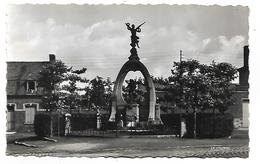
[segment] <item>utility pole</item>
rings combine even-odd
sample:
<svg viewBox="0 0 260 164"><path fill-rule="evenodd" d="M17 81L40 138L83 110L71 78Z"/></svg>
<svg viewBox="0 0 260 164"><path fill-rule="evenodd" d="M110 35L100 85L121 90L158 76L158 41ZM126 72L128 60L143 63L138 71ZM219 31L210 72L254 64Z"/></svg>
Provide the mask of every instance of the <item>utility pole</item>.
<svg viewBox="0 0 260 164"><path fill-rule="evenodd" d="M183 53L182 55L182 50L180 50L180 65L182 61L182 57Z"/></svg>
<svg viewBox="0 0 260 164"><path fill-rule="evenodd" d="M182 110L180 105L180 137L183 137L184 133L183 135L184 128L183 130L183 125ZM179 77L181 78L183 73L182 66L182 57L183 53L182 55L182 50L180 50L180 76ZM180 92L181 96L180 94L181 100L182 101L183 92L182 83L180 79L179 80L180 84L180 88L181 94Z"/></svg>
<svg viewBox="0 0 260 164"><path fill-rule="evenodd" d="M183 68L182 64L183 58L183 52L184 51L180 50L180 55L179 53L180 61L180 74L179 78L181 78L183 74ZM181 132L180 132L182 135L182 130L186 129L186 123L185 118L183 121L182 114L182 110L180 106L180 111L181 127ZM197 136L196 130L197 128L196 126L197 122L196 124L197 120L197 112L195 109L194 114L194 127L193 125L194 129L193 134L194 134L194 138L198 137ZM180 81L180 93L181 101L183 101L183 85L181 79Z"/></svg>

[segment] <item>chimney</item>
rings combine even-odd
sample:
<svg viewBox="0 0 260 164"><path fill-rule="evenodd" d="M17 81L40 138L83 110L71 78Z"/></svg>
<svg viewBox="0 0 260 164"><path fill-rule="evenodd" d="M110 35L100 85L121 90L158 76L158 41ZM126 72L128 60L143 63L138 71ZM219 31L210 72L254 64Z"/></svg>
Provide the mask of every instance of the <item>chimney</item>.
<svg viewBox="0 0 260 164"><path fill-rule="evenodd" d="M49 54L49 62L51 62L51 63L56 61L56 58L54 54Z"/></svg>
<svg viewBox="0 0 260 164"><path fill-rule="evenodd" d="M248 46L244 46L244 67L248 68L249 62L249 46L247 45Z"/></svg>

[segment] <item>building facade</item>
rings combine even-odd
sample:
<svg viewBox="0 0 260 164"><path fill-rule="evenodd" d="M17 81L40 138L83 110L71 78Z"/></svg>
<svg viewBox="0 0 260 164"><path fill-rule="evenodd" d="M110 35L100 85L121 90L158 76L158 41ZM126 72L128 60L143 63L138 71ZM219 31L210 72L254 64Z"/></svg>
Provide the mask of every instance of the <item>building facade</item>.
<svg viewBox="0 0 260 164"><path fill-rule="evenodd" d="M235 103L230 108L228 112L232 113L232 114L234 117L234 124L235 128L248 128L249 126L249 48L248 46L244 46L244 66L238 69L239 75L239 84L236 84L236 90L234 94Z"/></svg>
<svg viewBox="0 0 260 164"><path fill-rule="evenodd" d="M34 117L37 112L45 110L41 108L41 101L43 89L38 87L38 83L39 73L42 69L44 65L49 63L55 61L55 57L52 53L49 56L49 61L35 62L7 62L7 84L6 88L7 98L7 131L28 132L33 131L33 127Z"/></svg>

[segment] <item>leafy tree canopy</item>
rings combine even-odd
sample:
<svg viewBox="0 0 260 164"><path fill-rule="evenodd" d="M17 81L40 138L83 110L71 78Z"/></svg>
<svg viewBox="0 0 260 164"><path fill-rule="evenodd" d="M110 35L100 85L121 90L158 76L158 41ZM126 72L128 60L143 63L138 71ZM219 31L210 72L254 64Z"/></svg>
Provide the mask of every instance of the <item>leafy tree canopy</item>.
<svg viewBox="0 0 260 164"><path fill-rule="evenodd" d="M220 112L224 112L233 102L232 97L234 89L232 86L231 81L235 79L237 71L235 67L230 64L226 63L215 63L214 60L210 66L202 64L195 60L187 60L189 61L175 62L174 63L172 71L172 76L169 77L169 81L171 82L171 87L170 89L173 94L173 98L177 106L181 108L188 109L188 108L196 110L197 109L204 110L217 108Z"/></svg>
<svg viewBox="0 0 260 164"><path fill-rule="evenodd" d="M124 100L128 103L135 103L142 104L144 102L145 98L146 89L145 86L145 80L140 78L138 79L133 79L125 80L125 81L127 85L122 87L123 95Z"/></svg>
<svg viewBox="0 0 260 164"><path fill-rule="evenodd" d="M77 92L79 89L76 84L76 83L80 81L83 82L87 80L82 78L81 79L80 74L85 73L86 69L87 68L83 68L80 70L73 70L71 66L70 68L61 61L60 60L56 60L56 61L45 64L42 69L39 73L40 77L39 78L39 87L43 87L43 94L42 103L43 107L50 111L54 111L65 107L72 108L76 107L77 101L75 101L79 98ZM67 82L67 84L63 85L61 84L65 82Z"/></svg>

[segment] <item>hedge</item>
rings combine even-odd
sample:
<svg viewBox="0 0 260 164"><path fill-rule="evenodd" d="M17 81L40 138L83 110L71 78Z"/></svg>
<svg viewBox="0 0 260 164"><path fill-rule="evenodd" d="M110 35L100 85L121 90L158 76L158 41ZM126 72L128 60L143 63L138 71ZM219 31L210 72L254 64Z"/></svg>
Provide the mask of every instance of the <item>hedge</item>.
<svg viewBox="0 0 260 164"><path fill-rule="evenodd" d="M117 128L117 122L109 122L109 120L110 114L105 114L101 115L101 121L102 125L101 126L101 130L113 130Z"/></svg>
<svg viewBox="0 0 260 164"><path fill-rule="evenodd" d="M176 134L180 134L181 125L180 121L181 115L179 114L162 114L161 117L161 119L163 123L166 128L174 130Z"/></svg>
<svg viewBox="0 0 260 164"><path fill-rule="evenodd" d="M227 137L231 135L233 130L233 116L230 114L222 114L204 113L198 113L197 116L197 121L196 119L197 125L196 134L198 138L214 138ZM187 132L185 136L186 137L194 137L194 116L193 114L189 114L185 116L186 120L186 124Z"/></svg>
<svg viewBox="0 0 260 164"><path fill-rule="evenodd" d="M65 130L65 115L55 113L55 114L50 115L52 116L53 126L52 125L53 129L53 134L54 136L58 136L58 132L59 132L59 136L64 136ZM58 126L59 124L59 129L58 130ZM59 115L59 119L58 117ZM59 120L59 123L58 122Z"/></svg>
<svg viewBox="0 0 260 164"><path fill-rule="evenodd" d="M95 112L91 113L87 112L89 113L72 113L71 120L71 124L73 132L74 131L83 131L89 129L96 129L97 127L97 116ZM109 122L109 114L102 114L101 117L101 130L114 129L116 129L116 123L112 122Z"/></svg>
<svg viewBox="0 0 260 164"><path fill-rule="evenodd" d="M196 122L197 127L196 131L198 139L199 138L215 138L226 137L231 135L233 130L233 116L230 114L224 114L204 113L197 113L197 118ZM185 119L186 121L186 133L184 137L189 138L193 138L194 136L194 116L191 112L187 114L182 114L182 116L179 114L165 114L161 115L161 118L164 124L165 128L167 128L175 130L176 134L180 134L181 128L181 117Z"/></svg>
<svg viewBox="0 0 260 164"><path fill-rule="evenodd" d="M196 132L198 138L213 138L226 137L231 135L233 130L233 118L231 114L222 114L202 113L198 113L196 123L197 121L197 128ZM175 134L180 134L181 126L181 116L186 120L186 131L185 137L189 138L193 137L194 133L194 115L189 113L190 114L182 114L182 116L179 114L164 114L160 116L163 122L164 126L150 126L147 123L147 127L140 127L153 130L154 132L157 131L163 132L164 131L174 131ZM35 115L34 128L36 135L40 137L46 136L50 136L51 130L51 119L52 123L53 135L58 135L58 119L59 121L59 128L60 136L64 135L65 124L65 120L64 115L59 115L56 113L40 113ZM96 113L72 113L71 120L72 131L83 131L89 129L96 129L97 122ZM109 114L101 114L101 130L116 129L117 127L116 122L108 122Z"/></svg>
<svg viewBox="0 0 260 164"><path fill-rule="evenodd" d="M97 121L97 117L95 113L92 114L88 113L75 113L71 115L71 130L74 131L81 131L89 129L96 129Z"/></svg>
<svg viewBox="0 0 260 164"><path fill-rule="evenodd" d="M35 134L39 137L47 137L51 135L51 121L52 123L52 134L53 136L57 136L59 131L59 135L62 136L64 135L65 127L65 120L64 115L59 115L56 113L39 113L35 115L34 122L34 130ZM59 125L59 129L58 127Z"/></svg>
<svg viewBox="0 0 260 164"><path fill-rule="evenodd" d="M51 131L50 129L51 117L49 115L43 114L36 114L34 120L34 131L37 136L40 137L50 136Z"/></svg>

